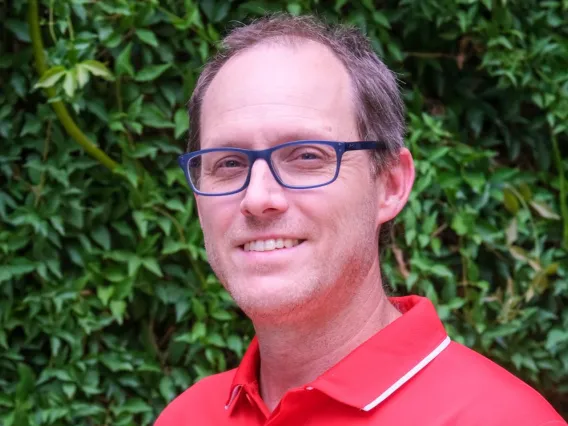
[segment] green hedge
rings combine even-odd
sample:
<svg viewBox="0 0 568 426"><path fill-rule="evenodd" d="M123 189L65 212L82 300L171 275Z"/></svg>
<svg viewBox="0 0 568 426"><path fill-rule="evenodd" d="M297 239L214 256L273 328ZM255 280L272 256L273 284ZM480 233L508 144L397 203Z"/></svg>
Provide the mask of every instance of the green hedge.
<svg viewBox="0 0 568 426"><path fill-rule="evenodd" d="M395 241L381 260L394 292L424 294L434 301L452 338L484 353L542 391L558 409L568 414L568 211L567 202L568 137L568 5L566 1L510 0L291 1L151 0L15 0L1 3L0 86L0 423L4 425L149 425L166 403L200 377L235 366L251 338L252 328L213 276L207 264L191 194L175 161L183 149L188 123L185 107L200 68L228 26L276 9L296 14L312 12L359 26L369 35L378 53L399 74L408 110L408 144L415 158L418 176L412 198L394 226Z"/></svg>

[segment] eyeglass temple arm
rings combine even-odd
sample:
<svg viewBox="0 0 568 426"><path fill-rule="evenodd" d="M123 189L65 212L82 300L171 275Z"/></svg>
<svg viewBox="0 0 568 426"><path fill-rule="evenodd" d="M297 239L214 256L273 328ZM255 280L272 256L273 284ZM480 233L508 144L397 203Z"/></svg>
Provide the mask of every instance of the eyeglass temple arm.
<svg viewBox="0 0 568 426"><path fill-rule="evenodd" d="M383 148L384 144L380 142L346 142L345 145L345 151L361 150Z"/></svg>

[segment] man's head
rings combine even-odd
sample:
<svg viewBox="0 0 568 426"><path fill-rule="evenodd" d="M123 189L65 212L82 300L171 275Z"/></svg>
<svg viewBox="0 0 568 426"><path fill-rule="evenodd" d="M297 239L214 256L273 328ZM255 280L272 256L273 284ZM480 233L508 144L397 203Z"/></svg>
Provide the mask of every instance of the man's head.
<svg viewBox="0 0 568 426"><path fill-rule="evenodd" d="M294 313L337 308L356 292L361 282L379 277L377 248L380 229L400 211L407 199L414 175L410 154L403 147L403 109L395 78L375 55L366 39L356 31L342 27L328 28L312 18L296 18L281 15L264 19L233 31L224 41L224 50L205 67L190 101L190 133L189 150L228 147L263 149L294 140L319 140L340 141L381 140L387 147L373 155L363 150L344 153L337 181L324 187L305 190L283 188L277 183L263 159L254 162L249 186L241 193L217 197L197 196L197 203L210 263L220 279L244 311L256 322L289 317ZM245 251L245 245L253 240L297 240L298 246L267 252Z"/></svg>

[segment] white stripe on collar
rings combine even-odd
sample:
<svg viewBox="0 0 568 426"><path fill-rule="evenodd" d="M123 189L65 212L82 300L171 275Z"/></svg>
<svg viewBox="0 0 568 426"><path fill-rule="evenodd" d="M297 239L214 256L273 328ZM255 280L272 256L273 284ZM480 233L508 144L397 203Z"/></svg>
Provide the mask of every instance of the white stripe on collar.
<svg viewBox="0 0 568 426"><path fill-rule="evenodd" d="M242 387L242 385L236 385L233 389L229 400L227 404L225 406L225 410L227 410L229 409L231 404L237 396Z"/></svg>
<svg viewBox="0 0 568 426"><path fill-rule="evenodd" d="M374 400L361 409L364 411L370 411L386 399L407 382L420 371L424 368L446 348L450 343L450 338L447 336L435 349L404 375Z"/></svg>

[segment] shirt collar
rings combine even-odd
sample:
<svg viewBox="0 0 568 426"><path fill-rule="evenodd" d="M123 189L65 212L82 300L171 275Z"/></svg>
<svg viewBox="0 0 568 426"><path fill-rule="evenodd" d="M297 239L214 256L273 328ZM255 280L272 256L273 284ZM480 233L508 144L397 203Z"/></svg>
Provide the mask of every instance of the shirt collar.
<svg viewBox="0 0 568 426"><path fill-rule="evenodd" d="M339 401L362 410L369 411L378 405L414 376L447 347L450 341L432 303L426 298L415 296L389 298L403 315L381 330L365 342L307 386L318 390ZM226 407L230 409L238 402L241 387L256 385L260 362L258 343L256 336L249 346L237 370L232 383Z"/></svg>
<svg viewBox="0 0 568 426"><path fill-rule="evenodd" d="M238 401L241 393L241 389L245 386L258 386L258 378L260 363L260 355L257 337L255 336L249 345L237 369L231 385L230 392L225 407L230 413Z"/></svg>

